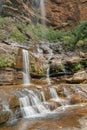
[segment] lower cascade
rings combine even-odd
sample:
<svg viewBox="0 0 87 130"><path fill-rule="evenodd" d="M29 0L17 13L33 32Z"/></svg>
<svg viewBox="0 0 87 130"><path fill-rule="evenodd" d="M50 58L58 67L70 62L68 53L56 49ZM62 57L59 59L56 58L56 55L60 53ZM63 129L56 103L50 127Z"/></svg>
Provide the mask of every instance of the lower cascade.
<svg viewBox="0 0 87 130"><path fill-rule="evenodd" d="M25 118L31 118L44 115L46 113L50 112L50 108L49 110L48 107L42 102L41 101L38 97L32 90L25 89L23 90L24 96L19 98L20 106L21 111L22 111L24 119Z"/></svg>
<svg viewBox="0 0 87 130"><path fill-rule="evenodd" d="M20 107L20 111L22 115L20 115L24 118L32 119L32 118L36 119L34 118L40 118L53 117L51 116L56 115L60 113L61 112L67 111L69 107L70 108L75 109L79 107L80 106L84 106L86 102L86 100L83 104L79 103L78 105L78 101L76 104L77 99L74 99L76 95L77 97L81 96L82 100L87 98L87 94L84 92L79 88L72 87L70 88L65 86L61 86L63 87L61 88L63 92L63 94L61 94L61 90L60 92L57 87L56 89L54 85L53 87L48 87L46 91L38 89L38 88L31 89L27 88L23 88L20 90L16 90L15 93L14 93L17 98L19 102ZM10 112L10 107L9 110ZM8 110L7 108L6 110ZM5 107L5 104L4 105Z"/></svg>

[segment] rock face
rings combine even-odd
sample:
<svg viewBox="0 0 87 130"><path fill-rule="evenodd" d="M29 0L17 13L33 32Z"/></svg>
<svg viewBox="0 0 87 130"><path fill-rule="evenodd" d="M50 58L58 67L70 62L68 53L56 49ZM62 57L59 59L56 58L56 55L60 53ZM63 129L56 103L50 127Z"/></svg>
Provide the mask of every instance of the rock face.
<svg viewBox="0 0 87 130"><path fill-rule="evenodd" d="M79 5L80 15L80 19L83 20L87 20L87 12L86 14L87 10L87 0L79 0Z"/></svg>
<svg viewBox="0 0 87 130"><path fill-rule="evenodd" d="M81 11L81 16L82 16L86 17L84 15L85 11L85 7L83 12L82 10L82 6L85 6L85 2L81 1L80 3L77 1L73 0L69 1L70 0L46 0L45 2L46 18L47 19L45 19L48 25L52 25L55 29L60 28L58 29L62 28L66 28L66 29L74 27L76 24L80 19L80 13ZM33 1L29 0L4 0L4 4L2 1L2 15L6 16L10 16L15 18L19 20L25 20L27 24L32 22L36 24L38 20L40 22L43 17L41 15L40 3L37 0L37 2L34 0ZM83 17L82 19L84 19Z"/></svg>
<svg viewBox="0 0 87 130"><path fill-rule="evenodd" d="M4 68L6 69L0 69L0 85L7 84L14 84L14 76L15 78L14 73L14 69L8 68Z"/></svg>
<svg viewBox="0 0 87 130"><path fill-rule="evenodd" d="M30 70L30 74L32 82L33 84L33 82L37 84L47 84L48 64L49 66L49 74L51 80L52 78L52 83L73 83L71 84L78 83L87 83L87 53L81 52L81 51L77 53L78 52L61 52L62 47L61 43L55 43L57 44L49 43L41 43L38 45L34 45L30 46L29 51L29 56L30 66L29 64ZM5 45L4 42L0 48L0 55L1 53L0 62L0 85L17 84L22 84L23 82L23 60L22 49L17 49L17 48L10 52L9 50L11 47L11 45ZM3 51L7 51L3 59L3 56L5 52ZM12 59L9 57L13 55L13 59ZM9 55L7 55L7 52L9 52ZM8 57L5 59L6 55ZM7 48L7 49L4 48L8 47ZM12 54L16 54L14 55ZM14 63L14 67L13 65Z"/></svg>

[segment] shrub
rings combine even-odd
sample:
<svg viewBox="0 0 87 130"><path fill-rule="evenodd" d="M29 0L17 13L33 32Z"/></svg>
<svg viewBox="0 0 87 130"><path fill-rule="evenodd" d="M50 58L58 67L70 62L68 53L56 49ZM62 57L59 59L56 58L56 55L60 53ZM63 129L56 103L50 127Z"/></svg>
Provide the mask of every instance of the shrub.
<svg viewBox="0 0 87 130"><path fill-rule="evenodd" d="M12 32L10 34L9 38L15 41L20 42L26 42L26 38L24 34L19 31L16 26L14 26Z"/></svg>
<svg viewBox="0 0 87 130"><path fill-rule="evenodd" d="M78 63L74 66L74 70L77 71L83 68L83 65L80 63Z"/></svg>
<svg viewBox="0 0 87 130"><path fill-rule="evenodd" d="M10 56L5 56L7 55L0 57L0 68L6 67L10 67L14 68L15 66L15 61L14 57L9 55Z"/></svg>
<svg viewBox="0 0 87 130"><path fill-rule="evenodd" d="M0 28L4 26L5 24L5 18L1 17L0 18Z"/></svg>

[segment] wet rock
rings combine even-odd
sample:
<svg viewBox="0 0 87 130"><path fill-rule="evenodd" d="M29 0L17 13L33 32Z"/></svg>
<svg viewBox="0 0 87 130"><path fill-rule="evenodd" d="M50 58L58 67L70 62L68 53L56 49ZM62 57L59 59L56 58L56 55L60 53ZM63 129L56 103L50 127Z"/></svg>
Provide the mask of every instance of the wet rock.
<svg viewBox="0 0 87 130"><path fill-rule="evenodd" d="M71 104L74 104L83 103L87 102L87 101L86 97L85 97L80 94L74 93L76 94L71 95L71 101L70 99Z"/></svg>
<svg viewBox="0 0 87 130"><path fill-rule="evenodd" d="M19 107L20 105L19 101L17 97L13 95L11 95L10 98L9 105L11 109Z"/></svg>
<svg viewBox="0 0 87 130"><path fill-rule="evenodd" d="M16 59L16 67L15 68L19 70L22 70L23 68L23 53L21 48L19 49L18 50L18 51Z"/></svg>
<svg viewBox="0 0 87 130"><path fill-rule="evenodd" d="M59 43L50 43L49 46L53 51L54 54L58 54L59 53L60 55L63 50L63 43L61 42L57 42Z"/></svg>
<svg viewBox="0 0 87 130"><path fill-rule="evenodd" d="M11 113L8 111L1 111L0 114L0 124L7 122L9 118Z"/></svg>

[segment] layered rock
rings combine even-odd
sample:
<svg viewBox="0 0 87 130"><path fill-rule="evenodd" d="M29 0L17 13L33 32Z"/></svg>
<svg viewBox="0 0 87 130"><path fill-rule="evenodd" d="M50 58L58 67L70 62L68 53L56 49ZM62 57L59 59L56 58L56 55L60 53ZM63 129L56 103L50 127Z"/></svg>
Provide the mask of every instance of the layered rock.
<svg viewBox="0 0 87 130"><path fill-rule="evenodd" d="M47 74L48 64L50 68L49 73L49 75L52 80L52 83L56 83L54 82L61 83L87 83L87 54L81 51L77 53L75 52L61 52L62 48L63 50L61 43L56 43L55 45L52 43L46 43L46 45L43 44L45 43L41 43L40 46L36 45L30 45L29 50L29 54L30 66L29 64L30 69L31 81L37 84L47 84ZM3 43L0 50L1 55L0 60L0 85L7 84L22 84L23 82L23 58L22 51L21 47L19 50L17 47L12 50L12 46L10 45L6 45ZM7 46L7 51L6 49Z"/></svg>
<svg viewBox="0 0 87 130"><path fill-rule="evenodd" d="M83 20L87 20L87 12L86 14L87 10L87 0L80 0L78 4L79 5L80 15L80 19Z"/></svg>
<svg viewBox="0 0 87 130"><path fill-rule="evenodd" d="M47 24L52 26L56 29L59 28L71 28L76 25L76 24L80 19L80 14L77 2L74 0L71 1L67 0L61 0L63 1L59 0L60 1L54 0L56 1L50 0L46 0L45 2L46 18L45 20ZM2 15L6 16L10 16L15 18L15 20L25 20L27 24L28 23L37 23L37 21L42 21L40 20L44 18L42 17L40 12L41 12L40 6L38 2L36 3L35 4L35 0L34 1L28 0L30 1L25 0L27 1L21 0L14 0L16 1L10 0L5 0L2 7Z"/></svg>

